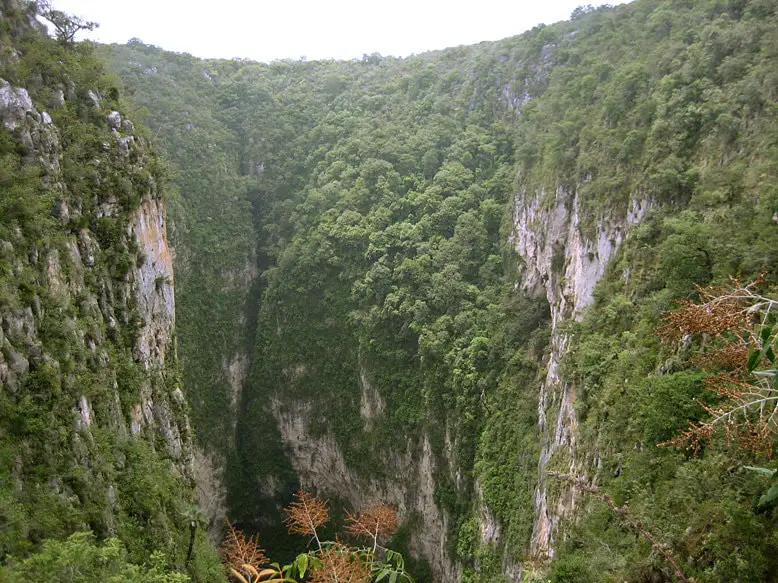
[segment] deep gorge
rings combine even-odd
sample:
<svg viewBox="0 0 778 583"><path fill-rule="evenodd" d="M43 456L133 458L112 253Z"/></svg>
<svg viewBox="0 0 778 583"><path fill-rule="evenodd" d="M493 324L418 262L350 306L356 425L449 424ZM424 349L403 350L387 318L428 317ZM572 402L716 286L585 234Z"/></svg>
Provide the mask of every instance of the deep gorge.
<svg viewBox="0 0 778 583"><path fill-rule="evenodd" d="M41 506L13 484L45 484L64 518L0 538L2 555L25 553L43 538L85 529L123 540L137 563L154 548L168 551L171 563L202 582L216 580L212 543L219 542L226 519L258 536L272 558L289 561L306 543L285 533L282 510L300 485L330 500L336 514L382 500L396 507L402 523L390 546L405 554L416 581L673 581L675 574L661 554L598 498L553 476L574 475L622 505L661 540L695 581L768 581L778 575L774 510L757 504L767 482L743 466L774 467L765 452L745 453L726 439L714 439L698 456L683 447L662 447L715 404L704 382L712 373L693 353L708 339L672 346L656 333L679 300L698 300L698 287L761 276L763 293L775 298L778 258L776 7L770 0L639 1L611 8L578 9L569 20L504 40L399 58L368 55L353 61L287 61L203 60L134 41L120 45L57 49L22 38L21 4L5 0L2 64L3 214L0 220L3 408L3 463L12 477L0 492L24 523L37 524ZM77 420L76 430L61 422L60 466L28 420L30 401L48 393L46 415ZM194 529L201 565L185 559L191 513L178 506L176 491L198 506L203 528ZM148 498L134 493L146 465L164 486ZM21 458L42 460L43 473L17 469ZM12 206L19 191L39 205Z"/></svg>

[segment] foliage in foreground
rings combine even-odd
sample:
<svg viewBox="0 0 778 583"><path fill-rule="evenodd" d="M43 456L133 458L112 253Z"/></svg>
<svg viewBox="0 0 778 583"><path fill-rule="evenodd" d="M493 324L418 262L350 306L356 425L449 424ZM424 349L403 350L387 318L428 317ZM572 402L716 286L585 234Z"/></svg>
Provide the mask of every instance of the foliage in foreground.
<svg viewBox="0 0 778 583"><path fill-rule="evenodd" d="M140 565L130 562L128 553L122 542L114 537L98 543L92 532L78 532L63 540L50 539L43 542L41 551L19 562L10 561L10 566L5 568L0 567L0 581L11 583L185 583L191 580L186 574L171 572L164 554L160 552L153 553L146 564Z"/></svg>
<svg viewBox="0 0 778 583"><path fill-rule="evenodd" d="M229 525L228 533L222 546L223 561L232 576L242 583L295 583L302 581L313 583L364 583L384 581L388 583L413 583L413 579L405 570L403 555L380 545L397 530L398 520L394 509L380 502L355 514L348 514L346 532L355 538L369 541L366 547L356 547L345 544L337 538L333 541L320 539L320 530L330 521L328 503L301 489L286 511L286 523L289 533L308 537L314 548L297 556L291 563L282 567L278 563L269 564L255 536L249 536Z"/></svg>
<svg viewBox="0 0 778 583"><path fill-rule="evenodd" d="M771 458L778 433L778 333L778 301L761 295L758 290L759 280L745 285L734 279L730 286L698 288L699 301L683 301L678 308L665 318L666 324L660 331L665 339L678 341L682 336L687 343L702 335L705 340L694 359L713 372L704 381L707 389L715 394L715 405L702 405L709 416L693 424L678 437L666 443L677 445L687 442L697 454L719 429L731 440L753 454L762 453Z"/></svg>

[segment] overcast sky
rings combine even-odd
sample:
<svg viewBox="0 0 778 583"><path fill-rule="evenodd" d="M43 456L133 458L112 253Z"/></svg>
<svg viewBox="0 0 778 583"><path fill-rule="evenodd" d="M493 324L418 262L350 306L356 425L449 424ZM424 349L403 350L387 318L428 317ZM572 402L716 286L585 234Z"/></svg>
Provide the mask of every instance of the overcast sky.
<svg viewBox="0 0 778 583"><path fill-rule="evenodd" d="M550 24L567 18L579 4L600 5L604 2L573 0L317 0L53 0L54 8L100 23L100 28L88 37L97 41L123 43L134 37L172 51L187 52L199 57L228 58L239 57L262 61L287 58L295 59L352 58L375 52L385 55L403 56L424 51L503 38L521 33L540 23ZM610 4L621 4L625 1L611 0Z"/></svg>

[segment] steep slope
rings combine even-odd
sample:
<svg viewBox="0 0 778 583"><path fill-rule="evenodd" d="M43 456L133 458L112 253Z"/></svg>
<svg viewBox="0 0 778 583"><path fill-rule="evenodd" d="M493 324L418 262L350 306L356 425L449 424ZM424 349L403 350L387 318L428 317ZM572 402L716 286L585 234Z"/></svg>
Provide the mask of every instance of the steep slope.
<svg viewBox="0 0 778 583"><path fill-rule="evenodd" d="M704 414L697 402L712 403L700 380L711 373L686 350L678 354L657 340L656 329L676 298L695 298L694 284L726 283L729 275L748 278L765 272L766 290L775 285L776 209L772 161L776 131L771 113L775 99L773 4L760 2L702 3L643 3L632 6L629 16L599 23L617 25L605 44L595 36L581 39L580 51L553 72L546 95L525 120L527 133L546 155L525 159L520 172L549 187L556 185L547 172L553 168L565 189L554 198L567 201L568 225L583 217L578 228L537 241L516 236L519 249L529 258L545 244L546 258L559 251L558 269L543 283L547 294L557 296L557 306L582 325L559 326L555 342L570 354L557 371L550 367L545 392L549 422L548 457L541 456L540 468L586 475L609 490L684 559L684 568L700 580L769 580L776 566L770 562L774 518L753 510L759 486L740 466L748 461L767 461L720 443L712 444L703 456L691 460L669 448L655 448ZM576 580L640 580L647 573L670 569L619 540L619 522L593 502L592 512L572 530L569 525L554 535L555 526L581 496L547 480L537 493L540 512L533 542L540 550L556 539L568 538L557 571ZM549 196L546 211L534 214L537 221L554 224L555 211ZM519 230L533 199L520 195L517 218ZM597 46L622 46L620 54L596 52L600 59L586 62ZM643 216L645 224L629 233L626 226ZM594 303L585 313L579 307Z"/></svg>
<svg viewBox="0 0 778 583"><path fill-rule="evenodd" d="M252 63L196 60L137 43L112 48L105 56L134 92L172 161L179 202L171 211L179 256L178 305L202 323L181 330L184 368L196 426L231 516L261 533L272 552L281 555L296 543L282 536L279 510L300 482L349 508L381 498L397 506L405 522L393 544L429 562L430 572L416 564L420 580L516 581L549 558L555 580L667 580L673 576L649 545L624 534L624 526L594 499L550 477L548 471L575 474L626 502L678 556L685 571L703 581L760 580L775 573L774 516L754 509L761 478L738 470L744 462L763 463L719 442L698 459L656 445L705 413L692 399L703 397L701 364L657 341L655 330L675 299L695 296L694 284L725 283L730 273L750 277L763 271L767 289L776 284L775 105L775 6L769 1L639 1L612 9L578 10L571 21L534 29L521 37L400 59L366 56L361 61Z"/></svg>
<svg viewBox="0 0 778 583"><path fill-rule="evenodd" d="M726 281L729 275L751 277L763 271L772 284L775 276L775 202L769 151L774 145L775 127L768 111L775 99L774 74L770 65L775 28L766 18L774 9L767 3L642 3L583 25L575 46L552 73L546 93L526 111L522 132L529 151L520 161L521 181L534 188L520 187L515 213L517 251L528 261L522 284L545 292L551 304L553 327L548 375L540 394L539 414L545 445L539 462L540 486L536 492L537 519L532 536L535 552L553 551L556 525L575 506L576 492L549 486L543 472L550 469L608 479L594 468L614 463L617 476L635 451L667 439L702 412L687 403L700 389L688 376L689 386L674 393L661 393L654 402L625 395L600 402L595 389L602 381L623 392L626 379L663 378L677 370L662 361L672 355L656 343L655 329L662 311L671 309L673 299L693 296L693 285ZM674 416L665 414L666 431L647 439L638 422L634 433L610 433L613 414L647 420L661 407L679 407ZM652 479L666 482L647 506L663 505L662 497L677 486L671 473L658 472ZM568 322L580 319L596 297L594 323L579 331ZM636 239L628 237L629 226L650 217ZM665 457L650 447L642 463L656 463ZM594 285L607 272L607 291L596 295ZM577 424L586 420L586 440L581 442ZM696 368L684 359L675 365L679 371ZM630 400L642 403L626 413L620 408ZM645 482L640 490L643 497L653 490ZM578 360L560 358L571 349ZM610 362L624 358L627 369ZM733 569L724 576L733 579L739 571ZM618 251L627 242L627 258ZM617 55L608 50L613 46L622 47ZM634 351L640 343L652 349ZM629 372L629 359L638 372ZM657 532L667 528L659 520Z"/></svg>
<svg viewBox="0 0 778 583"><path fill-rule="evenodd" d="M33 552L40 541L90 529L99 537L119 536L133 561L144 564L154 550L164 551L168 560L183 570L190 533L188 513L192 498L192 441L176 354L172 258L167 239L160 164L145 135L118 111L118 93L86 46L62 45L43 36L28 5L4 0L0 25L0 228L0 475L0 561ZM206 580L221 577L214 567L213 553L198 533L193 574Z"/></svg>
<svg viewBox="0 0 778 583"><path fill-rule="evenodd" d="M511 284L502 278L500 221L509 196L512 145L508 127L499 119L513 120L511 82L524 71L488 69L503 56L532 49L521 91L530 93L542 84L542 43L521 39L490 48L489 62L480 64L477 48L439 54L439 60L402 61L372 57L360 62L268 65L209 62L165 54L135 43L127 56L117 52L120 72L135 84L137 99L150 108L152 127L159 127L163 141L173 114L170 102L156 99L170 85L187 98L178 132L196 131L198 120L217 115L236 128L247 150L232 151L233 172L242 173L256 211L262 299L243 319L243 326L259 321L253 373L238 409L237 453L239 462L230 471L233 513L246 520L277 515L277 503L289 496L298 478L354 505L381 496L398 505L413 526L412 546L423 548L440 576L454 577L445 541L454 525L436 506L441 494L440 479L450 483L447 505L463 504L454 482L459 481L466 492L470 480L457 472L453 458L458 448L471 466L476 445L472 429L462 432L458 423L429 428L418 398L427 391L430 408L443 407L436 383L448 375L443 360L446 354L470 368L476 359L487 365L486 330L500 313L501 293ZM420 322L409 328L414 315L405 308L383 315L368 306L375 300L398 302L391 290L393 278L408 280L404 294L424 293L428 324L450 312L430 334L450 337L428 346L428 362L422 367L416 355ZM181 187L181 223L194 220L187 208L212 205L211 191ZM474 424L479 401L466 396L472 380L462 380L458 408ZM184 177L192 147L202 147L197 139L181 151L173 140L165 145ZM184 247L200 236L205 225L173 231ZM194 391L210 392L210 377L187 377ZM197 291L198 298L220 306L231 298ZM312 453L350 472L333 471L325 462L309 468ZM227 197L219 202L224 213L240 207L240 199ZM228 280L232 271L215 264L215 285ZM528 319L542 317L542 308L528 300ZM229 376L230 352L220 362L222 379ZM503 333L505 342L521 332L512 322ZM326 224L317 224L330 204L338 207ZM194 105L211 98L213 110L196 111ZM206 72L213 85L209 91L198 91ZM193 77L199 80L197 93L183 90ZM406 250L418 255L420 261L403 263ZM344 273L336 257L342 254L351 264ZM409 436L406 444L392 443L399 431ZM450 69L473 70L472 74L443 74ZM409 269L407 276L391 275L393 269ZM277 427L254 420L276 418ZM508 309L522 312L523 299ZM371 258L363 255L373 236ZM211 162L204 173L221 171ZM474 101L473 92L491 97ZM394 249L397 236L408 240ZM379 271L364 272L374 262ZM453 328L461 329L454 345Z"/></svg>

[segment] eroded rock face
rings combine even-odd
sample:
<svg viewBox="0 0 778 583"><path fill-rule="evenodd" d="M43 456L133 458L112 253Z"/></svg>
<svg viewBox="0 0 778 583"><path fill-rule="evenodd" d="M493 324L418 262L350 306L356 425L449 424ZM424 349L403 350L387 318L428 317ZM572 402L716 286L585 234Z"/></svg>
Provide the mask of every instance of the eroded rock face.
<svg viewBox="0 0 778 583"><path fill-rule="evenodd" d="M575 409L575 388L561 378L559 368L570 338L561 330L564 322L581 319L584 310L593 300L594 287L603 275L609 261L617 251L630 226L639 223L652 206L652 202L635 197L619 212L614 212L608 217L582 217L579 194L560 187L555 193L519 193L515 200L512 242L524 262L521 274L521 287L528 293L545 295L550 305L552 321L551 351L546 376L539 395L538 416L543 445L538 468L538 486L535 493L536 516L531 543L531 554L541 557L553 555L553 546L559 521L574 509L576 502L576 490L564 489L556 500L549 497L545 473L548 462L555 454L568 462L568 472L577 474L584 470L576 454L577 424Z"/></svg>
<svg viewBox="0 0 778 583"><path fill-rule="evenodd" d="M308 427L314 415L311 404L303 402L285 403L276 400L271 403L271 410L288 451L292 465L304 488L333 493L344 499L354 508L362 508L382 501L395 507L401 520L416 514L421 525L411 536L410 547L419 555L428 560L435 573L437 581L450 582L459 580L459 568L448 558L447 543L448 517L439 509L435 501L434 471L437 464L428 437L424 436L419 443L398 443L391 453L387 451L380 463L392 479L377 480L360 476L348 467L335 438L330 432L314 436ZM415 458L412 452L418 452Z"/></svg>
<svg viewBox="0 0 778 583"><path fill-rule="evenodd" d="M26 89L13 87L6 81L0 78L0 119L7 130L13 131L20 122L24 120L27 114L33 112L33 106L32 101Z"/></svg>
<svg viewBox="0 0 778 583"><path fill-rule="evenodd" d="M65 106L65 96L64 89L60 88L56 88L53 93L49 105L53 108L60 108Z"/></svg>
<svg viewBox="0 0 778 583"><path fill-rule="evenodd" d="M39 288L12 296L0 305L0 390L16 394L24 390L31 373L45 369L60 376L66 394L72 392L73 455L77 463L88 467L94 430L110 430L120 436L146 440L150 446L173 460L180 474L192 478L194 456L184 397L176 382L175 319L172 260L167 238L165 206L145 166L149 154L144 143L132 139L123 150L120 136L115 135L94 158L92 179L96 185L104 183L102 171L124 174L129 182L148 183L137 209L128 212L120 200L121 195L98 187L92 194L72 193L59 167L63 156L59 127L49 114L37 110L27 90L0 80L0 131L6 132L21 148L25 163L41 168L41 188L57 193L50 214L56 219L56 238L31 241L18 228L13 240L0 240L0 255L12 273L32 273ZM120 395L120 376L109 340L120 333L134 339L134 361L127 365L138 368L137 404L127 405L127 389ZM87 391L82 392L77 377L61 372L76 366L103 373L98 401ZM106 243L94 229L97 219L109 219L124 227ZM54 320L63 343L56 351L47 343L44 327ZM105 120L106 126L121 124L121 114L112 111ZM74 218L90 213L86 227L72 228ZM116 273L115 258L125 256L126 270ZM116 496L116 486L106 483L106 499ZM57 104L64 99L64 90L54 94ZM134 336L126 335L127 328L136 328Z"/></svg>
<svg viewBox="0 0 778 583"><path fill-rule="evenodd" d="M227 490L224 484L222 462L213 455L205 452L195 447L193 468L196 487L196 495L200 512L209 519L208 535L213 544L217 545L221 543L225 527L225 517L229 514L226 502L227 496Z"/></svg>
<svg viewBox="0 0 778 583"><path fill-rule="evenodd" d="M121 125L122 119L119 111L111 111L106 117L107 121L109 125L112 129L119 129Z"/></svg>
<svg viewBox="0 0 778 583"><path fill-rule="evenodd" d="M145 426L162 437L169 455L178 462L184 473L189 477L193 476L194 451L191 441L191 429L188 418L182 414L186 407L184 396L179 387L169 392L161 392L155 386L154 377L162 383L176 365L174 280L171 250L168 243L164 203L159 198L149 197L141 202L140 207L132 214L127 234L135 239L138 250L138 261L130 277L132 294L140 317L136 340L136 361L149 372L152 382L143 385L140 413L132 423L137 426ZM150 187L151 193L155 190L152 183Z"/></svg>
<svg viewBox="0 0 778 583"><path fill-rule="evenodd" d="M360 414L366 430L372 429L375 421L384 411L386 407L386 403L378 391L370 381L365 370L361 368L360 373Z"/></svg>
<svg viewBox="0 0 778 583"><path fill-rule="evenodd" d="M220 369L213 372L214 385L226 386L229 391L229 417L224 425L218 447L211 447L197 453L195 460L195 467L198 499L200 503L201 510L210 523L209 534L216 544L220 543L227 513L227 496L226 475L229 453L234 447L236 426L240 417L240 408L243 392L247 384L252 366L252 351L242 343L237 342L229 348L224 348ZM256 253L253 249L238 268L221 270L219 274L222 289L227 293L235 293L245 301L259 276ZM233 332L242 339L249 335L249 321L245 314L241 314L234 322ZM186 269L188 258L185 251L176 255L177 266L182 271ZM272 478L265 476L265 482L273 482Z"/></svg>
<svg viewBox="0 0 778 583"><path fill-rule="evenodd" d="M141 258L135 272L133 291L144 323L138 334L138 359L146 368L163 365L169 352L174 349L173 341L175 322L175 307L172 257L167 237L166 224L166 215L164 204L158 198L142 201L140 208L134 214L129 230L137 241Z"/></svg>
<svg viewBox="0 0 778 583"><path fill-rule="evenodd" d="M228 363L225 359L222 365L223 370L229 384L230 390L230 405L232 413L233 425L233 429L238 417L238 407L243 387L248 377L251 365L251 360L248 354L244 351L237 351Z"/></svg>

